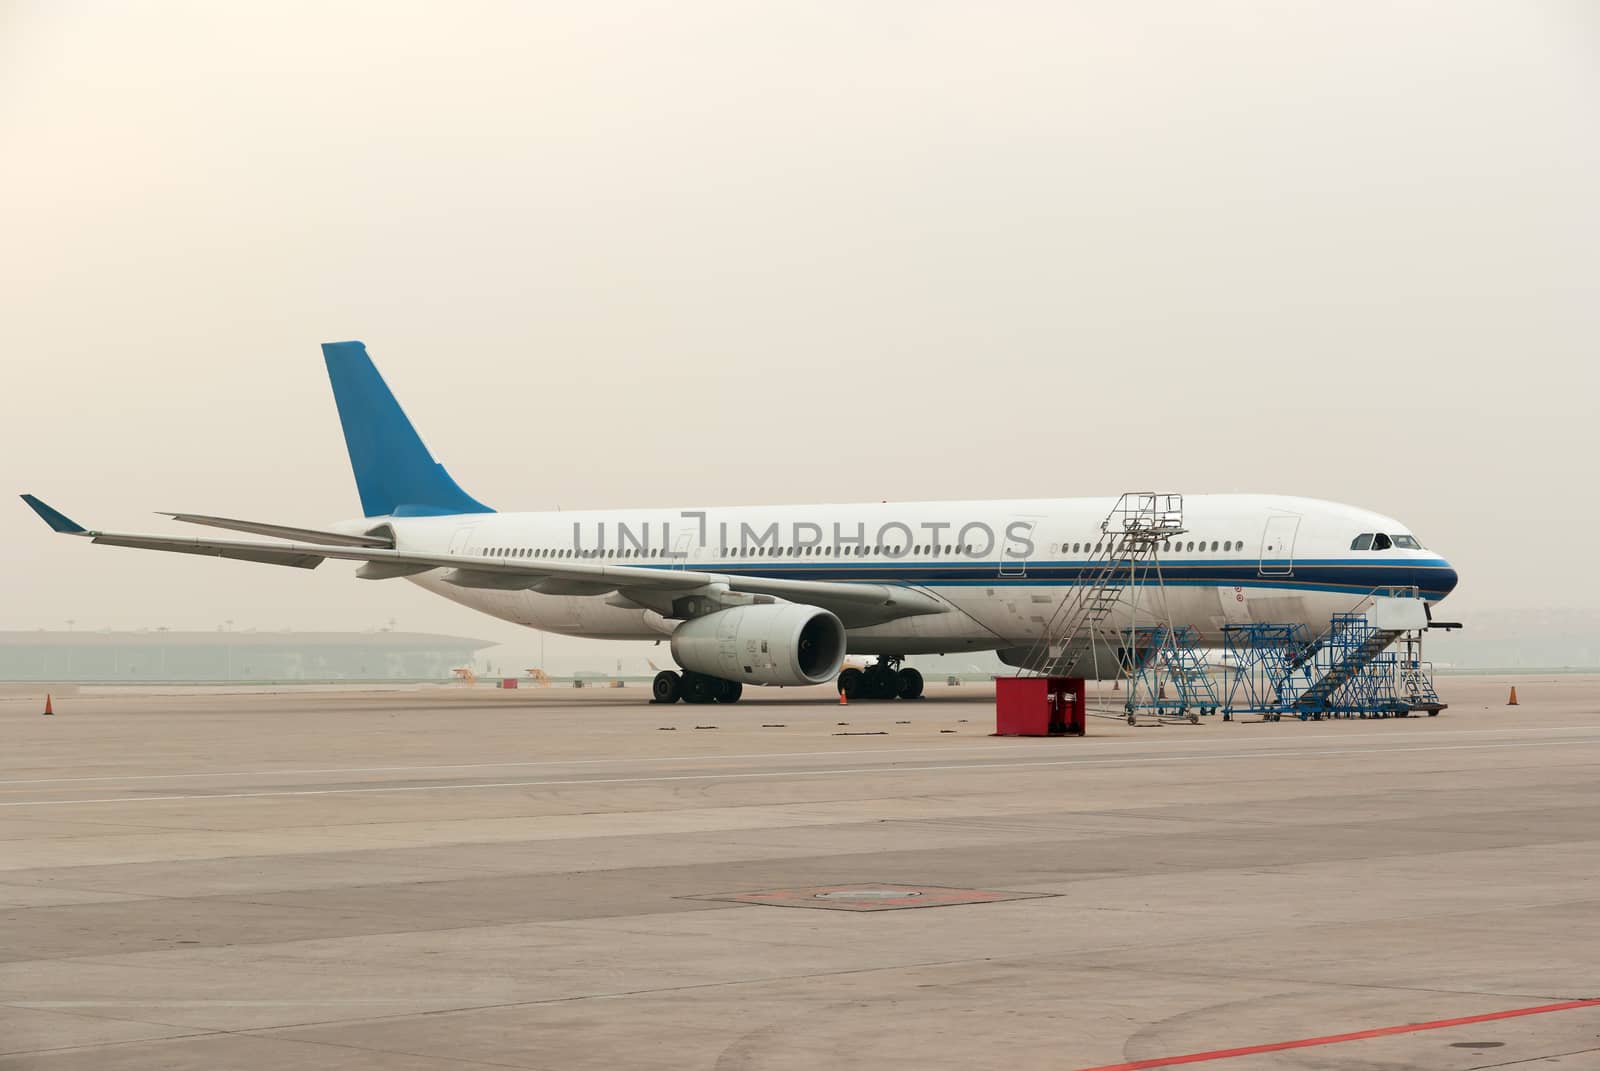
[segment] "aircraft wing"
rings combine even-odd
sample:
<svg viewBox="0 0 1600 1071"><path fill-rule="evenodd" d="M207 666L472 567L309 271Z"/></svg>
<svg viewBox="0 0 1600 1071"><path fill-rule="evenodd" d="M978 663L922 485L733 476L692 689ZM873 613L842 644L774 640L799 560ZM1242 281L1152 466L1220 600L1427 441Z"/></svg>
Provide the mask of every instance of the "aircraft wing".
<svg viewBox="0 0 1600 1071"><path fill-rule="evenodd" d="M444 569L443 580L461 587L537 591L548 594L597 595L614 592L616 605L651 609L672 617L677 600L699 596L716 603L739 604L728 594L770 597L817 606L835 614L849 628L863 627L905 617L950 612L954 609L942 599L922 589L896 584L835 582L726 574L668 566L648 567L577 561L546 561L477 556L423 554L380 547L289 541L270 543L87 530L32 495L21 496L53 530L107 545L209 556L310 569L329 559L366 562L356 575L368 579L384 579Z"/></svg>
<svg viewBox="0 0 1600 1071"><path fill-rule="evenodd" d="M393 539L380 536L356 535L214 516L184 513L164 513L160 514L182 522L290 540L300 540L322 544L393 548Z"/></svg>

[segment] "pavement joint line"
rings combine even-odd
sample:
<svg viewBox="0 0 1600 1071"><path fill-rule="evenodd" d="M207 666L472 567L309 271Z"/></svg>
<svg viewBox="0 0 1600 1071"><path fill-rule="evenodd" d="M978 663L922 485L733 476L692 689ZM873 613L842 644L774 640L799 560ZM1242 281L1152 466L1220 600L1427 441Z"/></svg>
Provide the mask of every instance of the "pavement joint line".
<svg viewBox="0 0 1600 1071"><path fill-rule="evenodd" d="M967 956L955 959L888 964L815 971L800 974L726 979L612 992L582 993L529 1000L511 1000L336 1021L316 1021L251 1028L232 1032L242 1035L269 1034L281 1031L354 1023L370 1023L428 1017L470 1014L487 1011L561 1005L596 1000L625 1000L640 997L742 986L784 985L821 979L949 966L958 967L978 963L991 962L991 957Z"/></svg>
<svg viewBox="0 0 1600 1071"><path fill-rule="evenodd" d="M0 802L0 808L9 808L263 798L283 798L365 794L487 790L513 788L566 787L800 777L1018 769L1072 766L1124 766L1157 763L1316 757L1347 755L1405 754L1456 751L1495 750L1597 744L1600 740L1552 740L1388 748L1337 748L1192 754L1174 756L1148 755L993 763L978 762L923 766L888 766L689 774L642 777L601 778L417 785L384 785L347 788L289 789L241 792L8 801Z"/></svg>
<svg viewBox="0 0 1600 1071"><path fill-rule="evenodd" d="M1294 1040L1087 1067L1079 1071L1134 1071L1206 1062L1303 1048L1316 1047L1438 1029L1444 1029L1521 1017L1588 1008L1600 1007L1600 999L1583 999L1474 1015L1404 1024Z"/></svg>
<svg viewBox="0 0 1600 1071"><path fill-rule="evenodd" d="M840 749L826 751L696 755L523 761L377 767L204 772L0 780L0 786L80 782L191 779L195 778L297 776L335 774L415 772L440 770L514 768L625 763L623 762L653 763L782 758L797 758L950 751L952 744L933 747L889 748L852 751ZM1026 750L1031 744L996 745L995 750Z"/></svg>
<svg viewBox="0 0 1600 1071"><path fill-rule="evenodd" d="M0 779L0 786L16 785L238 777L301 776L335 774L418 772L437 770L515 768L603 764L623 762L654 763L757 759L771 759L929 752L946 752L954 745L948 743L936 746L876 749L693 755L689 756L653 756L629 758L568 759L370 767L236 771L188 772L136 775L114 775L21 779ZM1600 725L1587 726L1542 726L1481 730L1444 730L1389 734L1386 739L1555 732L1588 732L1600 730ZM1181 741L1181 746L1222 747L1239 745L1239 741L1189 741ZM1030 750L1037 744L991 744L987 750ZM1267 754L1280 750L1269 741L1263 746L1247 746L1245 750ZM1133 740L1107 740L1112 746L1120 746ZM1143 740L1139 743L1159 743L1153 740Z"/></svg>
<svg viewBox="0 0 1600 1071"><path fill-rule="evenodd" d="M0 1050L0 1058L57 1054L75 1051L144 1045L157 1045L178 1042L234 1037L291 1044L302 1044L392 1055L424 1056L429 1059L459 1064L469 1068L478 1067L510 1068L514 1071L540 1071L536 1065L511 1064L376 1048L346 1043L294 1037L274 1037L262 1030L232 1030L221 1028L202 1028L193 1032L150 1038L131 1038L114 1041L5 1052ZM175 1025L136 1020L112 1020L134 1022L157 1026ZM345 1020L306 1025L339 1026ZM266 1028L266 1030L300 1029L305 1027Z"/></svg>
<svg viewBox="0 0 1600 1071"><path fill-rule="evenodd" d="M1166 976L1199 979L1336 989L1376 990L1376 991L1493 998L1511 1000L1535 999L1551 1001L1556 998L1546 993L1520 993L1401 984L1392 982L1367 982L1296 977L1288 978L1270 974L1254 974L1220 970L1165 971ZM1074 964L1075 968L1087 971L1161 976L1161 969L1152 965L1084 962ZM1113 954L1126 951L1155 952L1167 949L1186 949L1206 944L1211 938L1196 940L1171 941L1148 945L1124 945L1109 949ZM1272 935L1273 930L1249 930L1233 936L1230 940L1241 940ZM1542 904L1526 904L1521 907L1554 907L1593 902L1586 898ZM1437 918L1437 914L1419 913L1385 919L1400 922L1420 917ZM1483 912L1453 912L1442 917L1457 918ZM1365 919L1326 924L1332 926L1356 925ZM1321 923L1293 929L1321 929Z"/></svg>
<svg viewBox="0 0 1600 1071"><path fill-rule="evenodd" d="M1592 1053L1600 1053L1600 1046L1582 1049L1517 1059L1510 1061L1476 1065L1467 1071L1494 1071L1494 1069L1511 1067L1560 1058L1568 1056Z"/></svg>
<svg viewBox="0 0 1600 1071"><path fill-rule="evenodd" d="M425 1053L404 1049L393 1049L325 1039L266 1035L254 1030L221 1030L222 1035L261 1041L304 1045L386 1055L404 1055L459 1065L468 1068L507 1068L513 1071L541 1071L541 1065L518 1063L514 1064L499 1061Z"/></svg>
<svg viewBox="0 0 1600 1071"><path fill-rule="evenodd" d="M107 1021L179 1029L192 1029L189 1026L130 1016L72 1010L76 1006L94 1006L88 1002L55 1002L56 1006L52 1006L51 1002L36 1002L0 1000L0 1006L23 1010L42 1010L76 1018L103 1022ZM28 1053L53 1050L28 1050L16 1053L0 1051L0 1056L23 1055ZM124 1039L129 1040L168 1040L155 1038L151 1039ZM79 1046L65 1046L71 1048Z"/></svg>
<svg viewBox="0 0 1600 1071"><path fill-rule="evenodd" d="M195 1032L149 1038L132 1038L26 1050L0 1051L0 1059L8 1059L12 1057L48 1055L87 1050L98 1050L123 1046L166 1043L224 1036L229 1032L207 1028ZM142 1020L120 1020L109 1017L96 1017L121 1022L137 1022L146 1025L160 1026L173 1024L154 1023Z"/></svg>

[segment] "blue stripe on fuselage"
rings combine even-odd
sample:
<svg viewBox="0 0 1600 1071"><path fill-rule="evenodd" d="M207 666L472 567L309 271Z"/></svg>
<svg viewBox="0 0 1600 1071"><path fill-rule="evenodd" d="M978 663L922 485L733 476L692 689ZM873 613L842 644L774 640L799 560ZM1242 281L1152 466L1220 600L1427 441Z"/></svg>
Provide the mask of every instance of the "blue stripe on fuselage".
<svg viewBox="0 0 1600 1071"><path fill-rule="evenodd" d="M1161 562L1159 579L1153 569L1139 580L1139 584L1196 587L1252 587L1364 593L1382 587L1417 587L1426 598L1441 598L1454 588L1457 575L1445 560L1408 559L1385 562L1357 559L1259 561L1255 559ZM803 562L768 560L687 564L688 569L737 575L816 580L904 583L925 586L1067 586L1084 582L1104 568L1104 562L1064 561L1027 561L1025 573L1002 574L1000 561L821 561ZM1006 569L1016 568L1023 563L1006 561ZM648 568L679 568L651 563ZM1281 576L1266 570L1283 568Z"/></svg>

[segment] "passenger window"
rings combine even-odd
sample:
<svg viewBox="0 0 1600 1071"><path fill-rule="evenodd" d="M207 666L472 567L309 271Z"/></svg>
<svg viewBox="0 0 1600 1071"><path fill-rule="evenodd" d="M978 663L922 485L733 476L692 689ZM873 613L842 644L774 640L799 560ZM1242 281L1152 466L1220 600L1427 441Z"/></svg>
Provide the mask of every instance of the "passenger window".
<svg viewBox="0 0 1600 1071"><path fill-rule="evenodd" d="M1373 551L1380 551L1390 549L1392 545L1390 538L1385 534L1379 533L1374 536L1372 547Z"/></svg>
<svg viewBox="0 0 1600 1071"><path fill-rule="evenodd" d="M1212 541L1211 548L1212 552L1218 551L1218 545L1217 541Z"/></svg>

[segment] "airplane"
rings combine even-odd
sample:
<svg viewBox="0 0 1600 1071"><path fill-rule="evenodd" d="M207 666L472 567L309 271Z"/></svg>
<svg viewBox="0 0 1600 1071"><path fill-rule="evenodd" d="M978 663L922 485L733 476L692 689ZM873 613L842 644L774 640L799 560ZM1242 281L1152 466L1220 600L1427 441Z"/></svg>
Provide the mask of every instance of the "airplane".
<svg viewBox="0 0 1600 1071"><path fill-rule="evenodd" d="M500 513L465 492L424 445L360 341L321 346L361 506L361 516L316 528L188 513L162 514L178 521L262 537L270 541L165 536L86 529L29 493L22 498L53 530L99 544L202 555L306 569L329 559L359 561L358 579L406 581L486 614L532 628L582 637L669 642L680 671L661 670L651 684L655 702L736 702L745 686L807 686L836 681L849 698L916 698L924 690L921 674L903 663L908 655L988 651L1021 670L1045 669L1051 620L1110 553L1119 533L1104 525L1122 500L1112 497ZM1300 623L1319 633L1336 611L1352 609L1382 590L1408 590L1430 608L1454 589L1458 574L1399 521L1361 508L1308 498L1254 494L1185 495L1180 520L1160 543L1160 574L1143 579L1157 616L1194 629L1202 646L1221 646L1224 626L1245 622ZM1121 673L1115 651L1072 674L1108 679ZM876 655L873 665L840 673L847 655ZM1132 621L1130 605L1105 624Z"/></svg>

